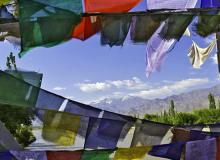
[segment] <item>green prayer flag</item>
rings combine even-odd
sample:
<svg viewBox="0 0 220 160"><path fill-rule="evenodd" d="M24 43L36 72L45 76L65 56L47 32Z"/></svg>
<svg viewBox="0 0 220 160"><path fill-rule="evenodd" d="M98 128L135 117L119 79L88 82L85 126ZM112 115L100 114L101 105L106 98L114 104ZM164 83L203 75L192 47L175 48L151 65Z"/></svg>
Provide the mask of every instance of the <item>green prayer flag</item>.
<svg viewBox="0 0 220 160"><path fill-rule="evenodd" d="M39 89L38 87L33 86L28 83L27 83L21 79L19 79L2 71L0 71L0 103L3 104L13 105L17 106L26 107L31 107L35 106L36 101L38 97Z"/></svg>
<svg viewBox="0 0 220 160"><path fill-rule="evenodd" d="M81 16L77 13L82 10L82 5L81 0L51 0L45 1L47 0L19 0L19 18L21 34L21 53L19 53L19 57L23 55L32 48L39 46L50 47L60 43L68 40L72 37L72 33L74 28L81 20ZM73 1L75 5L73 7Z"/></svg>
<svg viewBox="0 0 220 160"><path fill-rule="evenodd" d="M81 160L110 160L110 155L115 151L111 150L99 150L87 151L85 150L82 155Z"/></svg>

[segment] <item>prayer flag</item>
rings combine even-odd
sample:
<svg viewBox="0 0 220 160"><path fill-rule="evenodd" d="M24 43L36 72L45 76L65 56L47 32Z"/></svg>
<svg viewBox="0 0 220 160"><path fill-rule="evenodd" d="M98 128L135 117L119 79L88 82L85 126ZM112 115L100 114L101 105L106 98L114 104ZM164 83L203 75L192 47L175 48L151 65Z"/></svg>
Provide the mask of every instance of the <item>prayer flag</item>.
<svg viewBox="0 0 220 160"><path fill-rule="evenodd" d="M45 140L56 143L56 144L65 146L69 146L74 144L75 140L80 124L80 116L75 115L68 113L60 112L51 110L47 110L44 115L44 123L43 127L42 136Z"/></svg>
<svg viewBox="0 0 220 160"><path fill-rule="evenodd" d="M48 0L50 1L42 0L19 0L19 13L20 11L19 17L22 43L20 56L22 56L25 52L34 47L41 46L50 47L70 39L72 36L72 32L74 28L80 21L80 16L74 12L70 11L72 6L74 11L80 11L82 8L81 0L68 1L66 0L63 1L59 0ZM53 25L53 29L48 29ZM78 5L73 5L73 2L77 4Z"/></svg>

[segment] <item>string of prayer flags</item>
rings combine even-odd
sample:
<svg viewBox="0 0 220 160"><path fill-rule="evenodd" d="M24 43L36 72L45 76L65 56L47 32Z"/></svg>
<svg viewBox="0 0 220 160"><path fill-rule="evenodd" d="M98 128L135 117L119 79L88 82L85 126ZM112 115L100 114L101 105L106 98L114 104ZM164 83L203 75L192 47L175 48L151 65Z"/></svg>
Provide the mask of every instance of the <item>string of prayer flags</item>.
<svg viewBox="0 0 220 160"><path fill-rule="evenodd" d="M145 147L141 147L125 148L118 148L115 154L114 159L115 160L143 160L147 157L147 153L151 150L151 147L147 147L147 146Z"/></svg>
<svg viewBox="0 0 220 160"><path fill-rule="evenodd" d="M84 150L81 157L81 160L110 160L114 152L114 150L92 150L90 151Z"/></svg>
<svg viewBox="0 0 220 160"><path fill-rule="evenodd" d="M39 88L37 87L35 87L27 83L21 79L17 79L17 78L10 75L9 74L2 71L0 71L0 89L1 87L0 94L0 103L5 104L14 105L24 107L33 107L35 104L38 96Z"/></svg>
<svg viewBox="0 0 220 160"><path fill-rule="evenodd" d="M125 127L126 122L114 120L106 119L90 118L89 124L87 132L87 135L85 143L85 148L96 149L112 149L116 148L118 140L119 140L121 132L122 132L124 125Z"/></svg>
<svg viewBox="0 0 220 160"><path fill-rule="evenodd" d="M36 160L47 160L46 152L44 151L10 151L11 154L15 157L16 157L16 160L27 160L31 159Z"/></svg>
<svg viewBox="0 0 220 160"><path fill-rule="evenodd" d="M163 138L171 127L172 126L167 125L163 125L158 123L156 123L149 121L145 121L141 122L138 122L135 127L135 131L131 146L135 147L136 146L148 146L157 145L161 144Z"/></svg>
<svg viewBox="0 0 220 160"><path fill-rule="evenodd" d="M52 110L47 110L44 115L44 123L42 133L42 137L46 140L53 142L59 145L68 146L70 146L74 144L77 133L80 126L80 116L75 115L67 113L54 111Z"/></svg>
<svg viewBox="0 0 220 160"><path fill-rule="evenodd" d="M115 46L122 46L127 35L130 27L131 20L131 16L127 16L121 15L123 16L118 15L116 16L102 16L101 19L102 28L101 29L101 44L103 45L107 45L107 43L110 47Z"/></svg>
<svg viewBox="0 0 220 160"><path fill-rule="evenodd" d="M81 151L47 151L47 160L80 160L81 155Z"/></svg>
<svg viewBox="0 0 220 160"><path fill-rule="evenodd" d="M175 143L167 144L155 146L152 147L152 150L149 151L149 154L153 156L159 157L166 158L174 160L180 160L183 149L185 145L185 142L177 142Z"/></svg>
<svg viewBox="0 0 220 160"><path fill-rule="evenodd" d="M210 139L204 140L192 141L186 143L186 147L185 160L193 160L197 159L202 160L216 160L216 155L217 151L216 146L216 139L214 138Z"/></svg>
<svg viewBox="0 0 220 160"><path fill-rule="evenodd" d="M90 12L96 12L115 13L122 13L127 12L138 4L141 0L120 0L122 1L114 0L84 0L85 12L89 13ZM93 16L89 17L83 17L81 23L76 26L73 33L73 37L81 40L85 40L92 36L101 30L101 21L99 16Z"/></svg>
<svg viewBox="0 0 220 160"><path fill-rule="evenodd" d="M27 51L34 47L41 46L50 47L70 39L72 36L72 32L75 26L80 22L81 18L79 14L66 10L67 5L66 1L60 1L60 3L54 3L58 0L53 0L47 1L43 0L39 0L40 2L33 0L19 0L19 10L20 14L19 16L21 35L22 43L20 56L24 55ZM78 2L77 7L81 0L73 1L68 1L70 5L74 2ZM52 31L47 29L53 26ZM79 11L82 7L82 5L79 5Z"/></svg>

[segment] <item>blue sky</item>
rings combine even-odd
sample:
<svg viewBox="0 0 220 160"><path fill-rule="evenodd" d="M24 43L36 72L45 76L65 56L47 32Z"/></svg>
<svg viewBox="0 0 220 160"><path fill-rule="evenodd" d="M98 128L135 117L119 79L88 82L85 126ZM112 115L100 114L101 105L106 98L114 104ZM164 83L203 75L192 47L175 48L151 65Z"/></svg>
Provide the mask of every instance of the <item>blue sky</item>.
<svg viewBox="0 0 220 160"><path fill-rule="evenodd" d="M163 64L160 72L154 72L148 79L145 73L146 65L145 63L146 45L135 45L130 42L128 37L123 47L115 47L111 48L107 46L104 47L100 45L100 35L98 34L84 42L74 39L60 45L50 48L44 48L40 47L34 49L29 52L21 59L17 58L17 64L19 68L40 72L44 74L42 86L45 89L75 100L86 103L112 97L116 98L134 96L150 99L157 98L163 98L169 95L176 94L199 88L208 87L219 83L218 79L219 75L217 69L217 65L213 59L215 53L215 49L200 70L194 69L192 67L187 56L188 50L192 43L192 39L196 41L200 47L206 47L213 37L211 37L204 39L192 35L191 37L183 37L177 44L174 50L168 54ZM18 51L13 48L10 44L0 42L1 53L0 66L3 70L5 67L6 56L12 51L17 55ZM136 11L143 9L145 1L144 1L136 7Z"/></svg>

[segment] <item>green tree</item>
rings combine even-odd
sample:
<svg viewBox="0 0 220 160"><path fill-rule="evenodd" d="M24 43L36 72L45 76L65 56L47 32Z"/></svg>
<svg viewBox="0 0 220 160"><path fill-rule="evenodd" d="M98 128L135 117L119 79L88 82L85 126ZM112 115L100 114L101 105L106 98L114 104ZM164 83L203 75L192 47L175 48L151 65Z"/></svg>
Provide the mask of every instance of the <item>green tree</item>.
<svg viewBox="0 0 220 160"><path fill-rule="evenodd" d="M16 139L19 143L25 147L34 141L35 139L32 133L31 124L32 126L32 120L34 119L34 115L33 111L29 108L24 108L15 106L7 105L0 104L0 121L2 121L10 132ZM27 133L28 132L30 133Z"/></svg>
<svg viewBox="0 0 220 160"><path fill-rule="evenodd" d="M173 117L175 117L176 112L175 109L175 105L173 100L171 100L170 103L168 114Z"/></svg>
<svg viewBox="0 0 220 160"><path fill-rule="evenodd" d="M212 93L209 93L208 97L209 103L209 109L216 109L215 99Z"/></svg>

